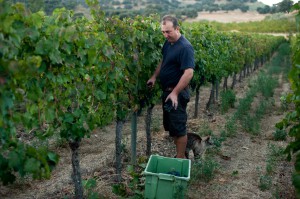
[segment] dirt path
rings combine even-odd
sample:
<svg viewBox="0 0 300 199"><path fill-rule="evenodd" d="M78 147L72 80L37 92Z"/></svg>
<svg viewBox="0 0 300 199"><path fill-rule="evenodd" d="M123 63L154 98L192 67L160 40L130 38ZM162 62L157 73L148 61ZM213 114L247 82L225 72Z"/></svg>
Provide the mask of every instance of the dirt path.
<svg viewBox="0 0 300 199"><path fill-rule="evenodd" d="M273 183L279 188L275 190L260 191L258 187L259 183L259 177L266 167L266 157L269 143L285 146L287 142L277 142L270 140L275 125L284 115L280 108L280 95L287 92L289 88L288 84L281 76L280 81L280 85L276 90L274 98L274 105L262 121L261 136L252 136L248 133L239 131L236 136L228 139L223 144L221 150L221 154L230 158L226 161L219 156L218 160L220 167L214 179L208 183L202 183L192 184L189 188L189 198L194 199L202 198L213 199L226 199L230 198L234 199L247 198L271 198L277 190L279 195L286 199L294 197L292 188L290 175L292 168L291 164L284 162L280 164L274 175ZM80 151L82 174L83 179L95 178L97 182L97 187L95 190L105 198L113 199L118 197L112 194L111 187L113 183L114 171L115 124L114 123L102 129L99 129L92 134L90 139L84 139ZM11 198L16 199L26 199L73 198L69 196L74 195L71 177L71 165L70 161L71 153L66 144L61 144L54 147L61 157L59 164L49 180L33 181L26 179L8 187L0 187L0 198L5 199ZM221 115L217 112L214 112L213 119L204 113L204 109L209 96L210 88L208 86L201 89L199 118L192 120L194 105L194 96L188 106L189 118L188 126L190 131L199 131L205 127L211 129L214 133L218 134L226 122L226 115ZM160 104L153 109L153 119L154 124L160 127L159 132L153 134L153 140L152 153L170 157L174 155L175 151L172 141L162 129L162 116ZM138 124L138 132L137 157L145 156L146 146L146 140L144 130L144 117L140 116ZM247 77L244 81L238 84L235 90L238 98L243 97L247 90L249 81L255 74L250 77ZM130 151L130 121L125 123L123 132L125 148ZM124 154L124 164L128 163L129 158L129 154ZM131 177L126 173L124 168L123 177L127 179ZM229 114L233 113L234 110L230 110Z"/></svg>
<svg viewBox="0 0 300 199"><path fill-rule="evenodd" d="M266 171L267 158L272 144L278 147L286 147L287 142L281 141L280 142L271 140L272 134L275 130L275 124L280 121L283 117L282 111L280 111L281 106L280 97L283 93L287 93L289 90L289 84L283 81L282 75L280 76L279 81L280 86L275 90L274 99L274 105L268 112L261 123L261 131L259 136L254 136L241 130L233 137L224 142L221 149L221 155L227 159L217 158L221 168L212 182L206 183L193 184L190 188L189 194L189 198L218 199L223 199L258 198L275 198L275 196L286 199L290 199L295 198L293 187L291 180L291 175L293 168L292 163L283 161L279 163L278 167L274 167L275 172L272 176L272 187L270 190L262 191L259 189L260 179ZM246 89L246 85L241 84L238 92Z"/></svg>

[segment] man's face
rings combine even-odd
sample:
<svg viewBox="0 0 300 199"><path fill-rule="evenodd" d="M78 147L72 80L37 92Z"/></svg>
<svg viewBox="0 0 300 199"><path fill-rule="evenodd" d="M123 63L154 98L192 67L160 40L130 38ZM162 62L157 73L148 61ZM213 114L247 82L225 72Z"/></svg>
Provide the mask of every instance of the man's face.
<svg viewBox="0 0 300 199"><path fill-rule="evenodd" d="M170 21L167 21L163 22L161 26L161 30L164 36L169 42L173 43L175 42L179 39L180 35L179 31L179 27L174 28L173 25L174 24Z"/></svg>

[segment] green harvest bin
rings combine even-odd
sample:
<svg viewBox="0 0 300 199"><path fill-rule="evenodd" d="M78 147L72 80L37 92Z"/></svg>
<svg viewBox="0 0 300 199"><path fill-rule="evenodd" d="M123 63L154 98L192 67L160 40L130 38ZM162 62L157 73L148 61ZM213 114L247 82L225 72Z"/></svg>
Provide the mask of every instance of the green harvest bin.
<svg viewBox="0 0 300 199"><path fill-rule="evenodd" d="M156 155L151 155L146 167L144 174L146 178L145 187L145 193L144 195L146 199L169 199L184 198L187 187L188 182L190 178L191 160L187 159L170 158Z"/></svg>

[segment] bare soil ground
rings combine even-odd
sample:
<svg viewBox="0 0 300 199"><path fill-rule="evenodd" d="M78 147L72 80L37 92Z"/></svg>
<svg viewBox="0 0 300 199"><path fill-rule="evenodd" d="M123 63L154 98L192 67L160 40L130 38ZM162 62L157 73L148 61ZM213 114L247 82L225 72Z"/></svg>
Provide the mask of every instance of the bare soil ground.
<svg viewBox="0 0 300 199"><path fill-rule="evenodd" d="M279 77L280 85L281 86L276 89L274 98L275 102L273 107L268 112L261 123L260 135L254 136L239 129L237 135L231 138L223 143L219 159L219 164L222 166L220 170L212 181L208 183L193 184L189 193L189 198L211 198L226 199L230 198L234 199L243 198L276 198L277 195L280 198L295 198L294 191L292 187L291 181L292 163L283 161L279 163L272 180L272 186L277 187L267 191L261 191L259 188L260 182L259 180L266 168L269 146L273 144L278 147L285 147L287 143L282 141L278 142L272 140L272 134L275 130L275 124L282 119L283 115L280 111L280 101L279 99L281 94L288 92L288 83L283 81L282 76ZM247 88L247 84L243 82L237 87L237 96L241 97ZM222 126L224 123L224 117L217 113L216 115L217 121L210 125L215 126Z"/></svg>
<svg viewBox="0 0 300 199"><path fill-rule="evenodd" d="M293 168L292 162L280 161L272 176L272 189L264 191L259 190L259 180L266 167L268 148L270 144L285 147L288 142L280 141L272 141L272 134L275 130L275 124L284 117L284 113L280 108L280 95L289 91L289 83L281 76L278 77L280 86L276 89L274 97L274 104L265 116L261 124L260 134L255 136L238 129L236 136L228 138L222 145L219 153L214 157L220 166L216 173L214 179L208 182L197 181L190 184L188 190L188 198L194 199L203 198L212 199L269 198L274 198L279 195L279 198L290 199L295 198L293 187L291 183L291 175ZM92 134L91 138L83 140L80 150L82 177L84 179L94 178L97 182L97 186L94 191L98 192L102 197L111 199L121 198L112 193L112 185L114 182L115 171L114 169L115 125L114 123L104 128L99 129ZM74 194L74 190L71 178L71 152L66 143L52 145L52 148L60 154L61 158L59 164L52 174L51 179L47 180L32 181L30 178L23 180L19 180L16 184L6 187L0 186L0 198L7 199L26 199L73 198ZM204 111L208 98L210 90L208 86L201 89L200 108L200 115L195 119L192 118L194 111L194 96L190 102L188 108L189 115L188 126L189 131L199 132L204 128L210 128L216 136L224 126L226 121L226 117L233 113L235 109L231 109L227 114L222 115L214 108L213 116L209 115ZM173 142L164 131L162 127L162 115L160 105L156 105L153 111L153 125L159 127L158 132L153 133L152 144L152 154L157 154L169 157L174 157L175 151ZM144 115L139 117L138 128L137 157L145 157L146 145L144 119ZM248 84L250 79L256 77L256 72L245 79L236 86L235 90L237 98L242 98L248 90ZM125 123L123 133L125 150L130 151L130 121ZM129 165L130 154L125 152L123 159L124 165L122 177L128 182L132 178L126 171L126 165Z"/></svg>

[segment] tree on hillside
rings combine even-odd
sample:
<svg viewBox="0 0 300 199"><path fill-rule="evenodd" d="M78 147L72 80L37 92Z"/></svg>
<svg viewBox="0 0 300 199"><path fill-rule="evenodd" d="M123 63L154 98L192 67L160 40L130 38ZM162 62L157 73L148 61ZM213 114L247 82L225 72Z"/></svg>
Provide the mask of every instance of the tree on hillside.
<svg viewBox="0 0 300 199"><path fill-rule="evenodd" d="M274 3L272 7L266 5L265 7L261 7L257 8L257 11L261 14L272 13L285 12L289 12L291 9L293 5L293 1L291 0L283 0L282 2L275 4Z"/></svg>
<svg viewBox="0 0 300 199"><path fill-rule="evenodd" d="M294 4L292 0L283 0L283 1L277 4L275 4L276 8L277 6L278 12L289 12L291 9L293 5Z"/></svg>
<svg viewBox="0 0 300 199"><path fill-rule="evenodd" d="M230 3L221 5L221 9L224 10L228 11L233 10L239 9L243 12L247 12L249 10L249 6L245 5L244 4L244 3L239 2L236 0L234 1L233 1Z"/></svg>
<svg viewBox="0 0 300 199"><path fill-rule="evenodd" d="M271 7L267 5L266 6L262 8L263 7L258 7L257 10L258 13L262 14L266 14L271 12Z"/></svg>

